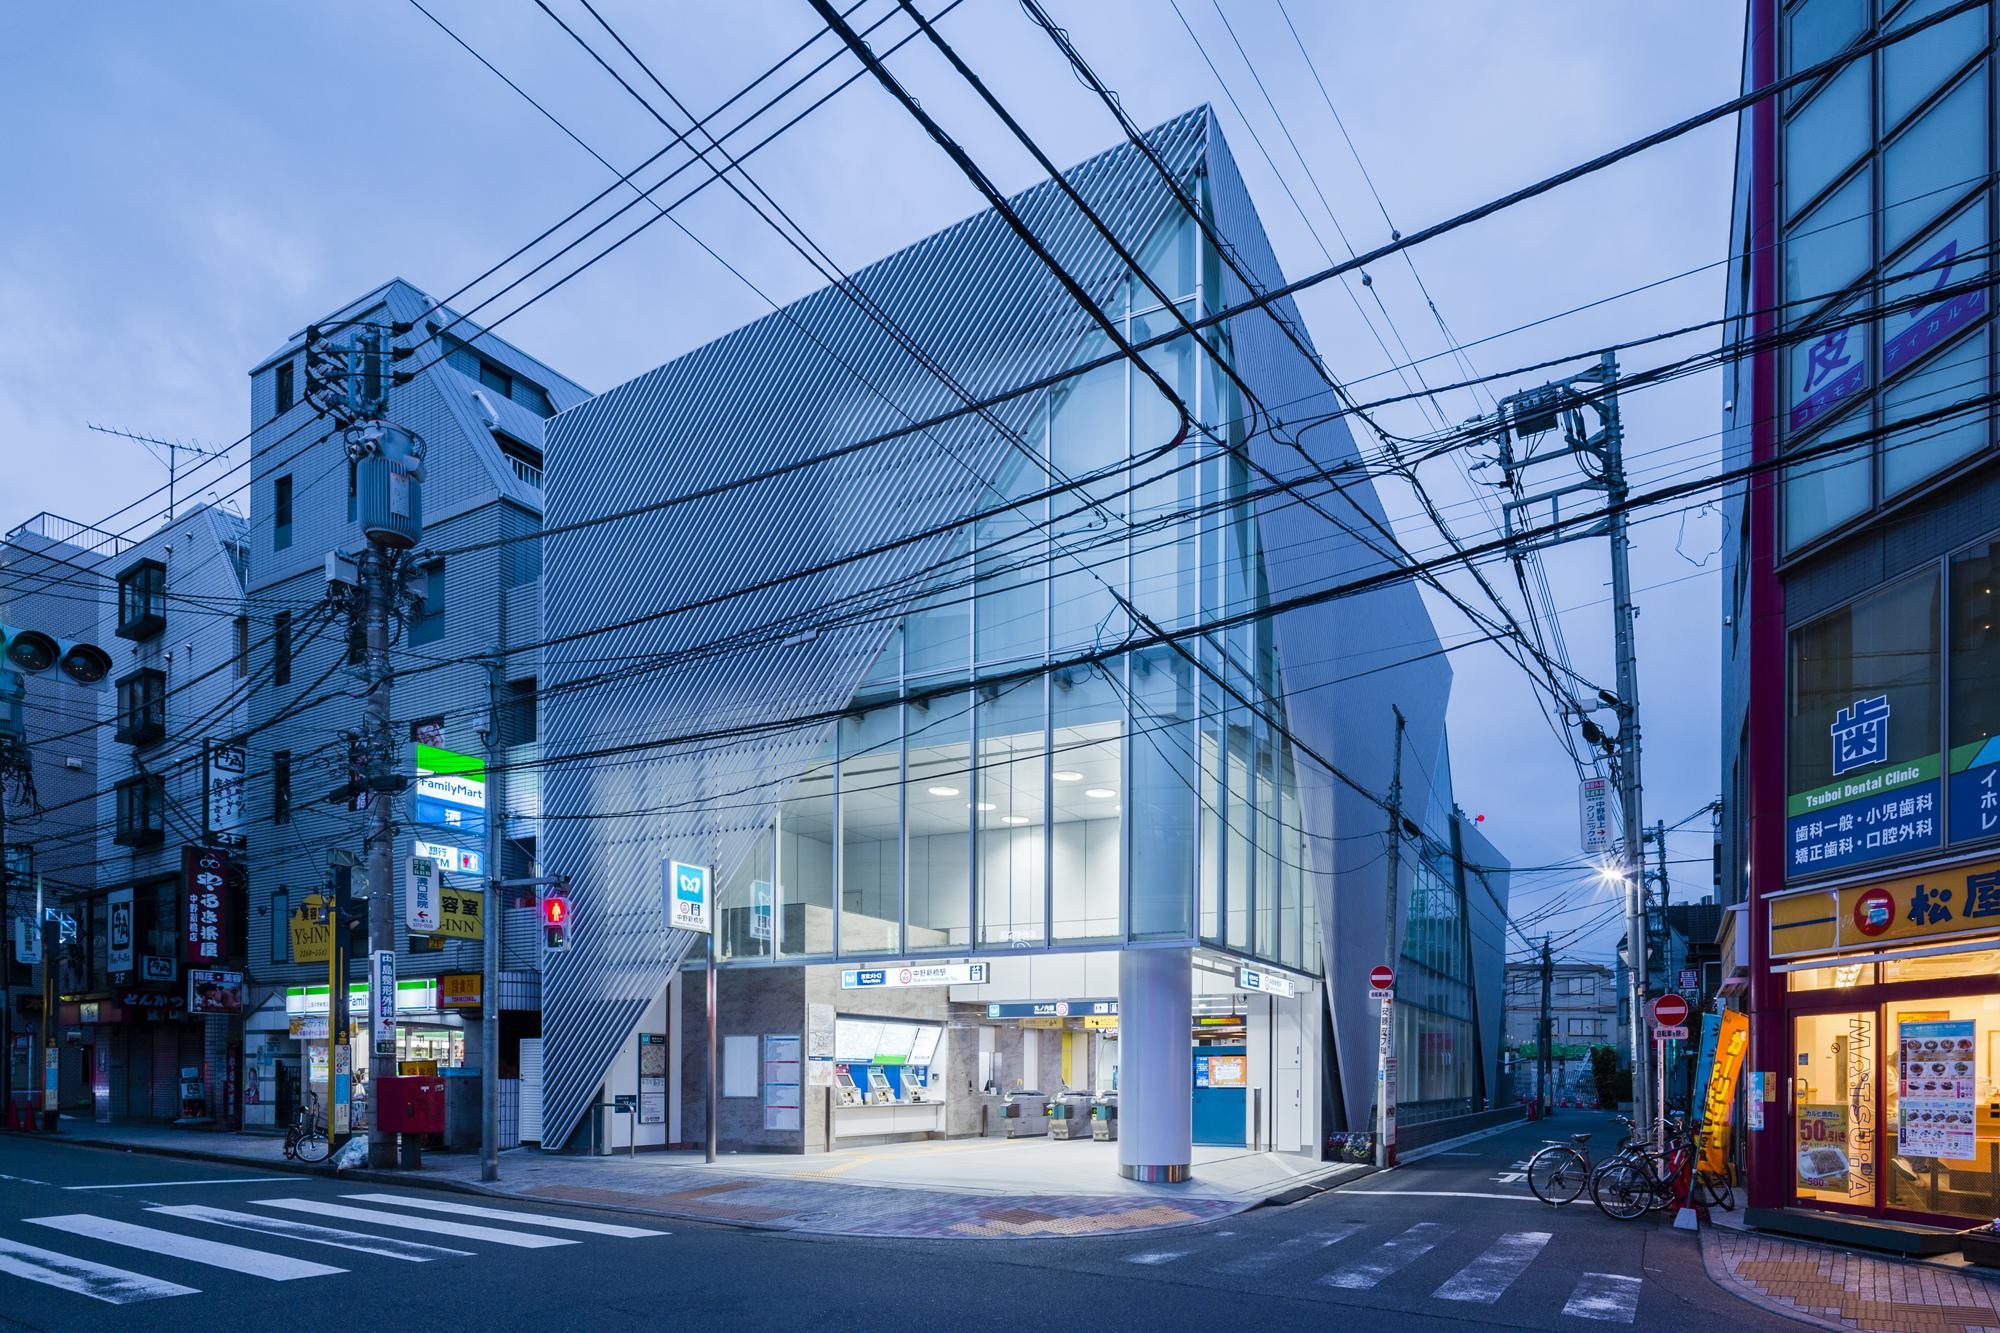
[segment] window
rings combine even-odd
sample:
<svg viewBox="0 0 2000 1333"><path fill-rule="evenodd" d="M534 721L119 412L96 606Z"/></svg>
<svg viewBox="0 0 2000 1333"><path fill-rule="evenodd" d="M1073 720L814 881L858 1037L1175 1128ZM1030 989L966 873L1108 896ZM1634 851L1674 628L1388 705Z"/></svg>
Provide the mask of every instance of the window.
<svg viewBox="0 0 2000 1333"><path fill-rule="evenodd" d="M493 430L492 436L517 477L528 484L538 487L542 485L544 462L543 451L499 430Z"/></svg>
<svg viewBox="0 0 2000 1333"><path fill-rule="evenodd" d="M161 632L165 625L166 569L160 561L144 560L125 570L118 578L118 623L114 631L118 637L137 642L146 640Z"/></svg>
<svg viewBox="0 0 2000 1333"><path fill-rule="evenodd" d="M117 783L116 789L117 811L114 841L119 846L135 847L157 845L164 840L164 783L162 778L144 773Z"/></svg>
<svg viewBox="0 0 2000 1333"><path fill-rule="evenodd" d="M165 733L166 692L164 672L144 667L117 680L118 707L114 740L136 746L150 744L162 738Z"/></svg>
<svg viewBox="0 0 2000 1333"><path fill-rule="evenodd" d="M444 637L445 629L446 591L446 563L440 559L425 563L422 567L426 582L426 590L409 624L409 641L412 645L434 642Z"/></svg>
<svg viewBox="0 0 2000 1333"><path fill-rule="evenodd" d="M281 750L272 752L272 823L283 825L291 821L291 798L292 756L290 752Z"/></svg>
<svg viewBox="0 0 2000 1333"><path fill-rule="evenodd" d="M532 677L521 680L507 682L501 695L498 734L503 745L518 745L532 743L538 739L537 712L537 680Z"/></svg>
<svg viewBox="0 0 2000 1333"><path fill-rule="evenodd" d="M1567 1020L1568 1034L1573 1037L1595 1037L1601 1035L1601 1028L1598 1020L1578 1018L1571 1018Z"/></svg>
<svg viewBox="0 0 2000 1333"><path fill-rule="evenodd" d="M293 478L288 474L275 479L273 491L273 550L281 550L289 547L292 540L293 506Z"/></svg>
<svg viewBox="0 0 2000 1333"><path fill-rule="evenodd" d="M1953 843L2000 837L2000 660L2000 603L1994 592L2000 584L2000 539L1958 555L1951 563L1948 736L1950 829Z"/></svg>
<svg viewBox="0 0 2000 1333"><path fill-rule="evenodd" d="M273 378L274 392L274 415L282 415L293 406L295 399L294 364L289 359L275 366Z"/></svg>
<svg viewBox="0 0 2000 1333"><path fill-rule="evenodd" d="M1785 321L1789 323L1800 320L1859 278L1870 266L1872 255L1872 167L1864 165L1850 180L1788 232L1785 248Z"/></svg>
<svg viewBox="0 0 2000 1333"><path fill-rule="evenodd" d="M1893 251L1972 188L1986 172L1987 78L1982 70L1962 82L1889 145L1883 155L1883 246Z"/></svg>
<svg viewBox="0 0 2000 1333"><path fill-rule="evenodd" d="M1903 120L1913 108L1978 50L1984 35L1984 16L1977 8L1884 48L1882 59L1882 124L1892 128ZM1948 6L1949 0L1917 0L1904 8L1888 26L1897 30Z"/></svg>
<svg viewBox="0 0 2000 1333"><path fill-rule="evenodd" d="M290 897L287 887L281 886L272 893L269 908L271 931L271 962L282 963L290 960Z"/></svg>
<svg viewBox="0 0 2000 1333"><path fill-rule="evenodd" d="M479 363L479 379L481 384L505 397L511 397L512 377L504 368L482 358Z"/></svg>
<svg viewBox="0 0 2000 1333"><path fill-rule="evenodd" d="M1871 67L1868 61L1856 61L1839 74L1790 119L1785 131L1785 196L1787 216L1797 213L1869 148Z"/></svg>
<svg viewBox="0 0 2000 1333"><path fill-rule="evenodd" d="M273 622L274 627L272 636L273 660L272 683L280 687L290 683L292 663L291 618L289 611L279 611L274 615Z"/></svg>
<svg viewBox="0 0 2000 1333"><path fill-rule="evenodd" d="M234 622L235 654L235 676L239 679L248 678L250 667L250 625L248 617L235 617Z"/></svg>
<svg viewBox="0 0 2000 1333"><path fill-rule="evenodd" d="M1939 583L1935 571L1927 571L1856 602L1793 633L1788 758L1788 870L1795 875L1866 863L1941 845Z"/></svg>
<svg viewBox="0 0 2000 1333"><path fill-rule="evenodd" d="M1967 410L1884 433L1882 445L1882 486L1884 495L1893 495L1918 484L1956 462L1984 449L1991 439L1992 423L1989 410ZM1986 394L1989 332L1983 327L1885 389L1881 396L1884 423L1907 421L1975 402Z"/></svg>
<svg viewBox="0 0 2000 1333"><path fill-rule="evenodd" d="M1794 8L1788 19L1789 53L1786 72L1793 73L1824 61L1846 47L1867 25L1867 0L1805 0Z"/></svg>
<svg viewBox="0 0 2000 1333"><path fill-rule="evenodd" d="M441 715L412 721L409 728L410 740L415 743L440 748L444 747L444 719Z"/></svg>
<svg viewBox="0 0 2000 1333"><path fill-rule="evenodd" d="M1589 996L1594 994L1594 982L1592 978L1586 977L1571 977L1566 979L1565 986L1565 993L1574 996Z"/></svg>

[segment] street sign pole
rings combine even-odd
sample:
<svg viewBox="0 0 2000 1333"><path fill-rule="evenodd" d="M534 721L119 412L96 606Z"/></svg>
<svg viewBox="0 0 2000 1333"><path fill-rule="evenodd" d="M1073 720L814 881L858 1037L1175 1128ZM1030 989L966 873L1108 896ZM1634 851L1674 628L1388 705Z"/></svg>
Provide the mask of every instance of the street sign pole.
<svg viewBox="0 0 2000 1333"><path fill-rule="evenodd" d="M705 1154L707 1163L716 1163L718 1152L719 1080L719 1054L717 950L713 918L712 868L667 860L663 865L663 910L666 926L707 934L705 989L706 1008L706 1116Z"/></svg>

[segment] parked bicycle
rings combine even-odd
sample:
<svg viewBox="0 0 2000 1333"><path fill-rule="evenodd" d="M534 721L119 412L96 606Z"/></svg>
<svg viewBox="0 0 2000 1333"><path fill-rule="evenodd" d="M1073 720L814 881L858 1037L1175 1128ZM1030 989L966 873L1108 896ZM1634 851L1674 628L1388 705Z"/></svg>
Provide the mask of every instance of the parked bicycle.
<svg viewBox="0 0 2000 1333"><path fill-rule="evenodd" d="M1683 1117L1669 1117L1666 1147L1646 1148L1625 1154L1597 1169L1589 1183L1593 1200L1606 1215L1621 1220L1631 1220L1651 1211L1671 1208L1678 1196L1677 1183L1683 1171L1691 1172L1694 1198L1706 1207L1728 1209L1733 1206L1733 1192L1725 1179L1695 1167L1697 1144L1690 1124Z"/></svg>
<svg viewBox="0 0 2000 1333"><path fill-rule="evenodd" d="M1568 1141L1550 1140L1529 1159L1525 1174L1531 1190L1543 1203L1558 1207L1575 1200L1587 1187L1595 1169L1589 1150L1591 1133L1573 1134ZM1636 1132L1631 1118L1618 1117L1626 1129L1619 1146L1610 1160L1617 1160L1635 1144Z"/></svg>
<svg viewBox="0 0 2000 1333"><path fill-rule="evenodd" d="M330 1145L319 1117L317 1099L309 1093L304 1097L292 1123L287 1130L284 1142L284 1154L286 1158L309 1162L319 1162L325 1160L329 1152Z"/></svg>

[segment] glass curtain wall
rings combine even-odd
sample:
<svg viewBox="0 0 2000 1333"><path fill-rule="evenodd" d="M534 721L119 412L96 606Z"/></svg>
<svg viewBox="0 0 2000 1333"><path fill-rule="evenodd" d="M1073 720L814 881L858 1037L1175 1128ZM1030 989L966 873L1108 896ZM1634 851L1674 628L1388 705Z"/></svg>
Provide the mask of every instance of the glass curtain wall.
<svg viewBox="0 0 2000 1333"><path fill-rule="evenodd" d="M1981 7L1847 64L1788 97L1782 142L1785 326L1793 342L1784 360L1787 384L1780 421L1786 451L1803 454L1784 474L1786 551L1800 550L1932 482L1993 444L1993 413L1985 408L1951 409L1981 399L1992 387L1991 292L1992 189L1990 7ZM1947 0L1795 0L1785 11L1786 72L1832 57L1872 32L1895 30L1944 8Z"/></svg>
<svg viewBox="0 0 2000 1333"><path fill-rule="evenodd" d="M944 570L890 638L824 753L788 791L769 834L722 884L725 955L735 961L1092 945L1129 939L1202 939L1317 975L1321 968L1313 877L1269 624L1081 661L1131 635L1258 607L1267 597L1242 409L1215 361L1231 354L1224 331L1165 344L1145 354L1201 426L1182 432L1180 412L1146 375L1114 363L1051 392L1034 427L1012 443ZM1212 308L1213 265L1201 262L1197 229L1170 216L1140 253L1143 268L1191 319ZM1173 331L1174 313L1131 277L1112 289L1105 308L1137 340ZM1109 350L1096 336L1079 340L1078 361ZM1057 665L1045 673L1007 674L1042 661Z"/></svg>
<svg viewBox="0 0 2000 1333"><path fill-rule="evenodd" d="M1413 1122L1459 1113L1480 1095L1478 1045L1474 1028L1468 926L1447 851L1428 844L1417 863L1401 943L1396 982L1399 1089L1398 1115Z"/></svg>

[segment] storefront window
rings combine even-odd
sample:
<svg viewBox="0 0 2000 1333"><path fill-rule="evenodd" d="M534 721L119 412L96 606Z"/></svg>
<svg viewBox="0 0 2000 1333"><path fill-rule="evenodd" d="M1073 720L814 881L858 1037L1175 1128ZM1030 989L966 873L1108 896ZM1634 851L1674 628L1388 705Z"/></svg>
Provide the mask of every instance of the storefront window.
<svg viewBox="0 0 2000 1333"><path fill-rule="evenodd" d="M1884 211L1882 227L1885 252L1899 247L1986 175L1987 80L1983 69L1963 81L1886 148L1883 158Z"/></svg>
<svg viewBox="0 0 2000 1333"><path fill-rule="evenodd" d="M995 693L983 690L977 712L979 739L978 807L976 812L980 944L990 946L1043 942L1046 862L1045 819L1049 763L1044 740L1044 681L1036 676ZM1071 756L1059 750L1056 769L1059 781L1073 784Z"/></svg>
<svg viewBox="0 0 2000 1333"><path fill-rule="evenodd" d="M1795 213L1867 150L1870 133L1870 66L1868 61L1856 61L1841 72L1791 119L1785 130L1786 184L1786 214Z"/></svg>
<svg viewBox="0 0 2000 1333"><path fill-rule="evenodd" d="M1160 647L1131 655L1131 690L1133 705L1130 814L1135 834L1131 840L1130 928L1134 937L1181 938L1190 936L1196 844L1196 765L1194 759L1194 668L1171 648Z"/></svg>
<svg viewBox="0 0 2000 1333"><path fill-rule="evenodd" d="M2000 1214L2000 1090L1995 1078L1995 1062L2000 1059L2000 995L1893 1003L1885 1007L1884 1078L1889 1103L1885 1126L1889 1154L1887 1207L1966 1219L1990 1219Z"/></svg>
<svg viewBox="0 0 2000 1333"><path fill-rule="evenodd" d="M1120 934L1120 827L1124 803L1122 693L1103 667L1057 674L1050 692L1054 752L1052 778L1075 774L1070 780L1052 781L1051 839L1052 937L1060 941L1113 938Z"/></svg>
<svg viewBox="0 0 2000 1333"><path fill-rule="evenodd" d="M1950 465L1987 447L1993 429L1990 408L1962 412L1885 433L1883 444L1883 494L1894 495L1944 470ZM1975 402L1986 394L1989 337L1983 328L1929 360L1922 367L1888 386L1881 395L1884 423L1906 420Z"/></svg>
<svg viewBox="0 0 2000 1333"><path fill-rule="evenodd" d="M2000 540L1960 554L1950 564L1949 816L1952 841L1965 843L2000 836L2000 597Z"/></svg>
<svg viewBox="0 0 2000 1333"><path fill-rule="evenodd" d="M1872 964L1836 964L1829 966L1797 970L1787 974L1786 978L1788 990L1794 992L1834 990L1847 990L1877 983L1876 966Z"/></svg>
<svg viewBox="0 0 2000 1333"><path fill-rule="evenodd" d="M843 720L839 729L840 759L839 815L841 828L840 896L841 902L840 946L844 955L895 951L901 946L898 933L900 886L900 709L890 704ZM962 811L966 797L956 788L951 808Z"/></svg>
<svg viewBox="0 0 2000 1333"><path fill-rule="evenodd" d="M1865 863L1941 844L1938 581L1927 571L1820 619L1793 634L1788 755L1788 871L1794 875Z"/></svg>
<svg viewBox="0 0 2000 1333"><path fill-rule="evenodd" d="M1796 1062L1792 1085L1796 1191L1801 1200L1874 1208L1880 1144L1876 1092L1876 1020L1873 1010L1799 1016L1793 1021Z"/></svg>
<svg viewBox="0 0 2000 1333"><path fill-rule="evenodd" d="M787 955L815 955L833 952L833 845L835 751L830 743L821 759L795 782L780 813L779 896L781 907L781 952Z"/></svg>
<svg viewBox="0 0 2000 1333"><path fill-rule="evenodd" d="M969 939L972 807L975 776L969 761L972 709L969 696L955 694L905 706L906 748L906 880L909 949L914 950L965 946ZM987 788L992 778L992 770L983 768L977 776L981 811L998 800ZM986 814L977 821L984 828Z"/></svg>

